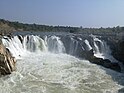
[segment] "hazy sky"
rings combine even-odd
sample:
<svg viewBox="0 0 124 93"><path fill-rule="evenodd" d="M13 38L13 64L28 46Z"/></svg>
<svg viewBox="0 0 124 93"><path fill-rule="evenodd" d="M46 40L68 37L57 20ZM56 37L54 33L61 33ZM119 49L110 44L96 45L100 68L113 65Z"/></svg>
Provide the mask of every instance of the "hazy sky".
<svg viewBox="0 0 124 93"><path fill-rule="evenodd" d="M124 26L124 0L0 0L0 18L2 18L13 21L17 21L27 23L35 23L51 25L55 25L74 26L93 27L110 27L119 25L120 26Z"/></svg>

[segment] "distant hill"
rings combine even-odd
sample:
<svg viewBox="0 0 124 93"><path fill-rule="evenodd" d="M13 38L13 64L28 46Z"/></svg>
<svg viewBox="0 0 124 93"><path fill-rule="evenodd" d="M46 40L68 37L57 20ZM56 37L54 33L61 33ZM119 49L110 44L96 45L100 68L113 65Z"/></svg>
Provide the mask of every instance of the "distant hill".
<svg viewBox="0 0 124 93"><path fill-rule="evenodd" d="M44 25L34 24L36 23L32 24L27 24L16 22L12 22L7 20L1 19L0 20L0 31L3 31L1 32L6 31L70 31L74 30L72 31L79 29L76 27L71 27L65 26L67 27L61 26L52 26Z"/></svg>
<svg viewBox="0 0 124 93"><path fill-rule="evenodd" d="M78 27L62 26L52 26L44 25L34 24L36 23L32 24L27 24L16 22L12 22L7 20L1 19L0 20L0 34L4 34L2 35L10 33L14 31L52 31L57 32L55 31L59 32L63 32L78 33L85 33L85 34L89 33L92 34L90 33L96 34L115 33L124 32L124 27L119 27L119 26L111 28L110 27L106 28L101 28L103 27L99 28L88 28Z"/></svg>
<svg viewBox="0 0 124 93"><path fill-rule="evenodd" d="M9 26L7 22L3 20L0 20L0 34L2 35L10 33L13 31L15 31L14 27Z"/></svg>

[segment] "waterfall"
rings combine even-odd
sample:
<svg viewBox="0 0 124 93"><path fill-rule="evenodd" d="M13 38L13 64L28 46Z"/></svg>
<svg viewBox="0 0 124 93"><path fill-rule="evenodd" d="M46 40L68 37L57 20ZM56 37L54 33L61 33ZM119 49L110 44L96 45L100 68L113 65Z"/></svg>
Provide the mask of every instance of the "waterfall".
<svg viewBox="0 0 124 93"><path fill-rule="evenodd" d="M79 44L77 40L76 40L72 37L70 37L71 41L72 42L67 42L71 44L69 44L70 49L69 50L69 54L74 55L75 55L76 52L78 48L78 44Z"/></svg>
<svg viewBox="0 0 124 93"><path fill-rule="evenodd" d="M32 36L25 36L22 44L24 49L25 49L31 52L45 51L47 51L46 43L45 43L43 39L37 36L30 35Z"/></svg>
<svg viewBox="0 0 124 93"><path fill-rule="evenodd" d="M111 51L110 48L105 41L98 38L97 36L92 35L89 37L93 39L92 40L84 39L78 37L77 39L75 36L70 36L69 39L70 41L65 42L61 40L61 37L53 35L54 36L45 36L44 38L40 38L42 37L35 35L37 36L31 35L22 36L18 35L20 36L15 36L10 38L8 37L4 37L2 40L4 44L10 51L13 55L14 57L18 57L23 56L30 52L43 52L60 53L67 53L71 55L77 56L78 55L84 50L88 51L92 49L93 49L94 53L94 57L95 56L99 58L108 59L112 62L119 62L111 55Z"/></svg>
<svg viewBox="0 0 124 93"><path fill-rule="evenodd" d="M46 52L59 53L63 53L65 52L65 48L62 42L59 37L55 36L53 36L47 37L46 35L45 39L40 38L42 37L31 35L27 35L22 37L20 36L15 36L11 38L7 37L5 37L2 39L3 43L5 46L5 47L9 49L13 56L17 58L26 54L29 52Z"/></svg>
<svg viewBox="0 0 124 93"><path fill-rule="evenodd" d="M119 62L111 55L111 51L110 48L104 40L101 40L95 36L92 35L91 37L93 38L93 42L94 46L93 51L94 49L94 56L98 57L99 58L108 59L112 62Z"/></svg>
<svg viewBox="0 0 124 93"><path fill-rule="evenodd" d="M59 37L55 36L52 36L47 38L46 36L47 47L48 45L48 50L53 53L65 53L65 48L62 41L61 41Z"/></svg>
<svg viewBox="0 0 124 93"><path fill-rule="evenodd" d="M87 48L88 51L92 49L91 45L90 45L88 40L84 40L85 44L86 44Z"/></svg>
<svg viewBox="0 0 124 93"><path fill-rule="evenodd" d="M17 36L12 37L14 38L5 37L2 39L3 43L4 44L6 48L8 48L10 52L11 52L14 57L17 57L21 55L25 55L26 50L27 51L23 46L23 45Z"/></svg>

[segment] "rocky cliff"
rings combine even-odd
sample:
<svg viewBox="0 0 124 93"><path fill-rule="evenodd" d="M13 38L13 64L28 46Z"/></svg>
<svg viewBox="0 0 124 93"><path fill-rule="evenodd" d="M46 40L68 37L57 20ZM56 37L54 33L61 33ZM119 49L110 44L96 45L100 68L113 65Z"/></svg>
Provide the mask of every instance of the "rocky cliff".
<svg viewBox="0 0 124 93"><path fill-rule="evenodd" d="M110 45L111 46L112 54L115 58L124 64L124 32L120 32L122 33L117 34L117 36L113 38L116 38L118 40L114 40L110 41L114 44Z"/></svg>
<svg viewBox="0 0 124 93"><path fill-rule="evenodd" d="M113 52L113 56L118 60L124 64L124 40L120 40L122 41L119 41L115 44L116 46L115 50Z"/></svg>
<svg viewBox="0 0 124 93"><path fill-rule="evenodd" d="M2 40L0 37L0 75L3 75L12 74L10 73L16 69L15 66L16 61L14 57L13 58L9 50L5 48L5 47L2 42Z"/></svg>

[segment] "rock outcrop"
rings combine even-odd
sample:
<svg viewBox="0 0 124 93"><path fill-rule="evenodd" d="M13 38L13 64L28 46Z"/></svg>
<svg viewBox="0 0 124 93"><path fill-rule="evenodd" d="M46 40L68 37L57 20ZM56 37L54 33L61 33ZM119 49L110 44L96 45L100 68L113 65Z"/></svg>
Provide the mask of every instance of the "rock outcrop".
<svg viewBox="0 0 124 93"><path fill-rule="evenodd" d="M14 57L13 58L9 50L6 48L5 47L2 42L2 40L0 37L0 75L3 75L12 74L10 73L16 69L15 66L16 61Z"/></svg>
<svg viewBox="0 0 124 93"><path fill-rule="evenodd" d="M120 40L122 41L118 41L115 45L116 45L116 48L113 52L113 56L118 60L124 64L124 40Z"/></svg>
<svg viewBox="0 0 124 93"><path fill-rule="evenodd" d="M91 63L103 66L103 67L111 69L116 71L121 72L121 68L119 64L117 63L113 63L108 59L98 58L94 56L93 50L89 50L91 51L85 51L85 54L84 52L83 57L91 62Z"/></svg>

